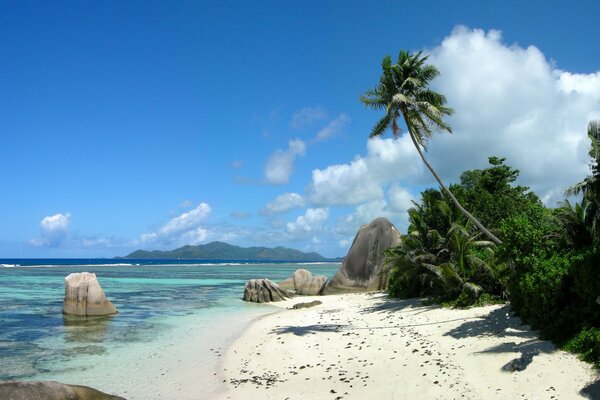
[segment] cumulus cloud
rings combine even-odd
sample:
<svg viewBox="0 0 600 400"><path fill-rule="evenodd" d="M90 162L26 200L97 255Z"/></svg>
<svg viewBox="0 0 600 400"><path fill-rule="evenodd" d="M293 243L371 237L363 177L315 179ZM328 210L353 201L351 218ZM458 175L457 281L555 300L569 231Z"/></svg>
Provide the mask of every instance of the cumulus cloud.
<svg viewBox="0 0 600 400"><path fill-rule="evenodd" d="M261 212L261 214L266 215L271 215L279 213L283 213L293 209L298 208L304 207L305 203L304 197L297 193L285 193L278 196L271 202L267 204Z"/></svg>
<svg viewBox="0 0 600 400"><path fill-rule="evenodd" d="M317 205L357 205L384 197L384 186L399 179L407 179L421 173L423 166L409 138L405 136L395 139L388 139L376 138L367 141L367 156L357 156L351 163L333 165L323 169L315 169L312 173L312 182L309 189L309 199Z"/></svg>
<svg viewBox="0 0 600 400"><path fill-rule="evenodd" d="M56 247L62 244L69 236L69 231L71 215L68 213L60 213L53 215L44 217L40 222L41 232L40 237L31 240L30 243L35 246Z"/></svg>
<svg viewBox="0 0 600 400"><path fill-rule="evenodd" d="M445 179L455 180L464 169L486 167L488 155L507 157L509 163L521 170L521 183L530 186L551 206L561 198L564 188L582 179L588 172L588 140L585 132L588 120L600 117L600 73L577 74L557 69L536 46L525 47L504 44L500 31L473 30L458 26L438 47L431 51L430 61L439 68L441 75L434 83L435 89L446 95L450 106L455 109L455 114L448 120L454 131L454 135L440 135L431 142L430 157L435 167Z"/></svg>
<svg viewBox="0 0 600 400"><path fill-rule="evenodd" d="M385 217L395 224L400 231L407 229L407 210L412 207L414 198L407 190L394 184L388 191L386 197L367 202L358 206L351 214L338 218L334 231L338 236L343 238L353 237L361 225L369 223L375 219L381 217Z"/></svg>
<svg viewBox="0 0 600 400"><path fill-rule="evenodd" d="M292 118L290 122L290 127L297 130L301 130L307 127L311 126L315 123L327 118L327 113L324 108L320 107L306 107L293 114Z"/></svg>
<svg viewBox="0 0 600 400"><path fill-rule="evenodd" d="M278 150L270 157L265 166L265 177L267 182L273 184L283 184L288 182L293 170L294 162L298 156L303 156L306 150L306 146L305 142L299 139L289 140L287 150Z"/></svg>
<svg viewBox="0 0 600 400"><path fill-rule="evenodd" d="M206 203L200 203L197 207L176 217L173 218L156 230L140 235L140 241L143 245L150 243L158 245L189 244L199 244L205 240L209 232L203 225L211 211L211 207Z"/></svg>
<svg viewBox="0 0 600 400"><path fill-rule="evenodd" d="M320 230L322 228L322 224L326 221L329 215L329 210L326 208L309 208L304 215L298 216L294 222L288 222L286 225L286 232L293 235L300 235Z"/></svg>
<svg viewBox="0 0 600 400"><path fill-rule="evenodd" d="M448 103L456 112L447 120L453 128L454 134L437 134L429 144L429 151L426 155L436 170L448 183L457 181L463 170L488 167L487 157L493 155L507 157L507 162L521 171L520 183L531 187L547 204L552 205L562 197L563 189L587 176L589 160L587 153L590 144L586 134L587 121L600 117L600 73L576 74L558 69L534 46L525 47L503 44L501 33L494 30L487 32L459 27L438 46L430 51L430 62L439 68L441 75L431 86L447 96ZM404 135L396 139L377 139L367 141L367 154L358 156L350 162L313 170L308 196L315 205L322 206L354 205L363 207L351 215L355 221L361 215L366 215L364 207L392 211L404 209L410 196L408 187L438 185L423 165L409 138ZM393 188L386 197L386 189Z"/></svg>
<svg viewBox="0 0 600 400"><path fill-rule="evenodd" d="M340 134L345 125L350 121L349 115L342 113L336 118L331 121L323 128L318 132L314 140L318 142L326 140Z"/></svg>

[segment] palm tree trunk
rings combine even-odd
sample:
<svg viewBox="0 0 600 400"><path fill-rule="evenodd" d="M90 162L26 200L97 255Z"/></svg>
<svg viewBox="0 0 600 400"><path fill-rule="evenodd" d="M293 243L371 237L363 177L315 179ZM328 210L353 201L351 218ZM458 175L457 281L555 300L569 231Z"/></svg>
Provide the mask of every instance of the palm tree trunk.
<svg viewBox="0 0 600 400"><path fill-rule="evenodd" d="M409 124L407 124L408 126L409 135L421 158L431 173L445 192L446 192L453 202L458 209L470 220L478 227L480 231L484 233L488 238L496 244L500 244L503 242L480 223L481 222L477 219L463 207L452 193L444 184L441 179L434 170L425 157L420 147L413 134Z"/></svg>

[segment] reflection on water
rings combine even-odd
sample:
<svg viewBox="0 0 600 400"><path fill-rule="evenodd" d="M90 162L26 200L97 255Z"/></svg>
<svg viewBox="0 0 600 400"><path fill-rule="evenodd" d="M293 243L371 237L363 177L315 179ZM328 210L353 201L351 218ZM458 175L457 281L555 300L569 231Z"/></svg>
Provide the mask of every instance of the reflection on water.
<svg viewBox="0 0 600 400"><path fill-rule="evenodd" d="M67 315L63 315L64 335L65 341L71 343L101 343L106 339L110 325L114 316L86 317L80 317Z"/></svg>
<svg viewBox="0 0 600 400"><path fill-rule="evenodd" d="M189 317L205 316L207 320L253 309L252 305L241 302L243 286L249 278L264 277L277 281L287 278L298 268L306 268L317 274L332 276L340 264L299 265L295 264L267 265L152 265L129 266L71 266L0 268L0 380L19 379L34 379L39 376L86 369L94 358L120 353L131 345L148 343L152 347L156 340L166 335ZM61 311L64 294L64 278L71 273L80 271L95 272L108 298L119 310L119 314L106 317L88 317L64 316Z"/></svg>

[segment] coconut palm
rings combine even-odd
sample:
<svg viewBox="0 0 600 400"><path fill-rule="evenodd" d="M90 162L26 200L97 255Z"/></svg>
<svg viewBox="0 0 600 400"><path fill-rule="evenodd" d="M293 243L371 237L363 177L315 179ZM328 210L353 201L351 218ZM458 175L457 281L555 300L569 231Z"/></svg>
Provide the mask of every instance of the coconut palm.
<svg viewBox="0 0 600 400"><path fill-rule="evenodd" d="M373 127L370 138L381 135L390 127L395 137L401 132L397 122L400 117L404 120L410 137L422 160L442 188L446 192L457 208L497 245L502 242L464 208L442 181L425 157L422 151L427 149L427 142L431 137L434 130L444 130L451 133L451 127L443 121L443 117L451 114L453 110L446 106L446 97L428 88L429 83L438 76L439 72L435 66L425 63L428 57L420 52L414 54L401 50L396 64L392 64L392 60L390 56L383 57L382 66L383 72L378 86L366 92L360 99L367 107L385 111L384 115Z"/></svg>
<svg viewBox="0 0 600 400"><path fill-rule="evenodd" d="M580 182L566 190L566 195L572 195L583 194L583 199L578 211L576 206L573 211L584 215L584 222L589 228L596 243L600 242L600 120L592 120L588 125L588 136L591 141L591 148L589 153L592 158L592 162L591 166L592 174ZM570 205L567 200L563 208L567 211L562 216L566 215L568 219Z"/></svg>

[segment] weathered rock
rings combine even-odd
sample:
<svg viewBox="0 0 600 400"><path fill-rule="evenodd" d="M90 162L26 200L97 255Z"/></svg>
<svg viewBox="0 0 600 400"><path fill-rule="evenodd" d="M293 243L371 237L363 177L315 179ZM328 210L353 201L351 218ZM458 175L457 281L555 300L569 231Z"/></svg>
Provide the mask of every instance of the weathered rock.
<svg viewBox="0 0 600 400"><path fill-rule="evenodd" d="M117 310L113 304L107 299L96 277L95 273L84 272L80 273L72 273L65 278L65 295L63 305L63 314L82 316L100 316L116 314Z"/></svg>
<svg viewBox="0 0 600 400"><path fill-rule="evenodd" d="M466 294L470 299L474 300L478 299L480 295L483 291L483 288L480 286L470 282L468 282L463 285L462 292Z"/></svg>
<svg viewBox="0 0 600 400"><path fill-rule="evenodd" d="M294 297L292 293L279 287L278 285L267 279L251 279L246 284L244 290L244 295L243 300L245 301L261 303L281 301Z"/></svg>
<svg viewBox="0 0 600 400"><path fill-rule="evenodd" d="M294 280L293 276L277 283L278 284L280 288L290 291L295 291L295 287Z"/></svg>
<svg viewBox="0 0 600 400"><path fill-rule="evenodd" d="M383 290L387 288L387 274L382 272L383 263L385 250L400 243L400 232L385 218L379 218L366 225L361 226L347 255L344 260L340 269L327 284L322 293L327 294L346 293Z"/></svg>
<svg viewBox="0 0 600 400"><path fill-rule="evenodd" d="M292 306L293 309L297 309L308 308L316 306L322 304L322 302L318 300L313 300L315 301L307 302L297 303Z"/></svg>
<svg viewBox="0 0 600 400"><path fill-rule="evenodd" d="M4 382L0 382L0 399L5 400L126 400L121 397L107 394L86 386L68 385L52 381L8 381Z"/></svg>
<svg viewBox="0 0 600 400"><path fill-rule="evenodd" d="M321 293L327 282L327 277L322 275L318 276L313 276L311 272L307 270L303 269L299 269L294 272L292 279L293 279L295 290L298 295L317 295Z"/></svg>

